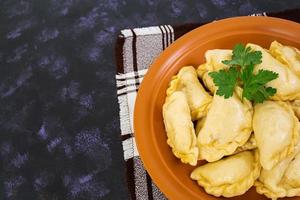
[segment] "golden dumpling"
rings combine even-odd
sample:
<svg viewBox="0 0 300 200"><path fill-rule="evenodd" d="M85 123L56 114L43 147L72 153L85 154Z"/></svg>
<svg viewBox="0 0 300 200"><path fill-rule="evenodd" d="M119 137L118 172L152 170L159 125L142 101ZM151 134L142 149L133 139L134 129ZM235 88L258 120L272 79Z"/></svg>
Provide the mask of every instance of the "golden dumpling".
<svg viewBox="0 0 300 200"><path fill-rule="evenodd" d="M222 69L228 68L229 67L221 62L224 60L230 60L232 56L232 50L220 49L213 49L215 50L210 50L206 51L205 55L206 63L199 66L197 70L197 72L198 76L202 79L206 87L213 93L215 92L215 86L213 82L213 79L207 74L210 72L214 71L218 71Z"/></svg>
<svg viewBox="0 0 300 200"><path fill-rule="evenodd" d="M211 50L207 50L205 54L205 58L207 66L206 65L206 70L209 71L217 71L226 68L228 68L229 67L221 62L224 60L230 60L232 57L232 50L226 49L215 49ZM198 72L200 72L199 70Z"/></svg>
<svg viewBox="0 0 300 200"><path fill-rule="evenodd" d="M251 135L248 140L244 145L240 146L235 150L233 154L239 153L245 151L249 150L253 150L253 149L257 148L256 140L255 139L254 134L251 134ZM195 129L196 135L197 137L197 135L200 131L203 126L203 125L205 121L205 117L201 119L197 122ZM199 155L199 160L201 160L200 153Z"/></svg>
<svg viewBox="0 0 300 200"><path fill-rule="evenodd" d="M222 96L214 95L212 103L207 115L202 123L199 133L197 135L197 142L199 149L199 159L204 159L210 162L218 160L224 156L233 154L238 147L244 145L250 137L252 130L252 117L253 111L252 104L244 98L242 102L242 88L237 87L232 97L226 99Z"/></svg>
<svg viewBox="0 0 300 200"><path fill-rule="evenodd" d="M276 88L277 90L276 94L275 95L271 97L271 99L276 100L290 100L299 99L300 97L300 77L299 77L287 66L283 64L277 60L265 49L257 45L253 44L247 44L246 47L250 47L253 50L262 52L262 63L256 65L254 69L254 73L256 73L261 69L273 71L278 73L279 77L267 83L266 86Z"/></svg>
<svg viewBox="0 0 300 200"><path fill-rule="evenodd" d="M260 172L260 166L258 158L258 153L255 151L245 151L240 153L227 157L215 162L205 164L195 169L191 174L191 179L196 180L200 186L204 187L205 191L209 194L213 195L217 197L221 196L228 197L232 197L244 194L247 190L251 188L256 180L259 176Z"/></svg>
<svg viewBox="0 0 300 200"><path fill-rule="evenodd" d="M276 41L273 41L270 46L270 52L276 59L290 67L299 77L300 75L300 52L297 48L289 46L285 46Z"/></svg>
<svg viewBox="0 0 300 200"><path fill-rule="evenodd" d="M167 138L168 136L167 142L172 149L172 151L176 157L180 158L183 163L187 163L194 166L197 164L198 153L198 149L196 143L196 137L193 124L191 119L190 112L186 96L183 92L178 91L173 93L169 96L167 96L165 104L163 106L163 115L165 127L167 134Z"/></svg>
<svg viewBox="0 0 300 200"><path fill-rule="evenodd" d="M275 199L285 197L286 195L286 191L280 184L281 181L285 171L289 164L292 159L292 155L291 155L286 158L280 162L270 170L261 169L261 173L259 179L255 182L256 190L259 194L263 194L269 198Z"/></svg>
<svg viewBox="0 0 300 200"><path fill-rule="evenodd" d="M174 76L167 91L167 96L171 95L173 92L178 91L182 91L186 96L191 113L192 119L192 120L196 120L204 116L207 112L207 110L212 100L212 98L205 90L199 81L197 75L196 70L191 66L186 66L188 67L183 67L176 76Z"/></svg>
<svg viewBox="0 0 300 200"><path fill-rule="evenodd" d="M262 103L255 105L254 111L253 122L253 128L257 145L260 155L260 162L263 168L269 170L273 168L277 163L285 158L290 154L294 152L294 147L298 140L298 136L299 126L298 119L296 118L290 105L284 102L276 101L266 101Z"/></svg>
<svg viewBox="0 0 300 200"><path fill-rule="evenodd" d="M280 198L287 197L300 196L300 154L298 153L300 149L300 143L298 143L295 148L295 152L291 154L283 160L281 161L270 170L262 169L259 179L255 182L256 189L259 194L263 194L269 198L275 199Z"/></svg>
<svg viewBox="0 0 300 200"><path fill-rule="evenodd" d="M300 121L300 100L296 100L292 102L291 103L292 109L293 109L295 114Z"/></svg>
<svg viewBox="0 0 300 200"><path fill-rule="evenodd" d="M297 192L300 197L300 156L299 152L293 160L292 160L287 168L282 180L282 183L286 189L291 190L297 189ZM292 192L293 191L288 192L291 194Z"/></svg>

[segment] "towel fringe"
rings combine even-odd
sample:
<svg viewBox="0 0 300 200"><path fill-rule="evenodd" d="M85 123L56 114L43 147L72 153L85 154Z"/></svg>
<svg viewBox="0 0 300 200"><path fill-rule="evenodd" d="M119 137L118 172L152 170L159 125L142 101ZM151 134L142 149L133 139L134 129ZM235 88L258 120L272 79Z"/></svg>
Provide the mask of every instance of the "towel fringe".
<svg viewBox="0 0 300 200"><path fill-rule="evenodd" d="M118 101L120 110L119 113L120 117L120 121L121 135L133 134L132 133L131 126L129 113L128 104L127 95L120 95L122 96L118 96Z"/></svg>

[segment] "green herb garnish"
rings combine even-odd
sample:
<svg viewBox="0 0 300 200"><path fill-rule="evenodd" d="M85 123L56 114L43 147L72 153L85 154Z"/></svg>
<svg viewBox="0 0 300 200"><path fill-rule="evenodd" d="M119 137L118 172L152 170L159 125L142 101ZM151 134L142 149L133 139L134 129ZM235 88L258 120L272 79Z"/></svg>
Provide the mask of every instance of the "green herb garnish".
<svg viewBox="0 0 300 200"><path fill-rule="evenodd" d="M229 66L229 69L226 70L224 69L217 72L210 72L209 74L212 78L215 84L218 88L216 92L217 95L222 96L226 99L232 96L235 88L238 82L241 82L243 89L242 97L254 102L255 103L261 103L265 100L272 96L276 93L276 89L271 87L266 87L265 84L277 78L279 73L267 70L259 70L257 74L253 73L255 64L261 64L262 54L260 51L252 51L250 47L246 48L243 44L238 44L234 46L232 58L231 60L225 60L221 62Z"/></svg>
<svg viewBox="0 0 300 200"><path fill-rule="evenodd" d="M216 93L217 95L222 96L226 99L232 96L235 86L236 86L239 73L236 67L230 67L229 70L225 70L223 69L217 72L210 72L209 74L213 79L215 85L218 86L218 89Z"/></svg>

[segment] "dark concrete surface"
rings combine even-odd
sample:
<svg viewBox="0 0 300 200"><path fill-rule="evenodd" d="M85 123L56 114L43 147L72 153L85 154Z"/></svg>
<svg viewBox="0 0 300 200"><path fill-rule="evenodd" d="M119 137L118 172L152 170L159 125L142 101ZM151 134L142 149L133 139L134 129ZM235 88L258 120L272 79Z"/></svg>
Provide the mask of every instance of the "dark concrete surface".
<svg viewBox="0 0 300 200"><path fill-rule="evenodd" d="M116 95L115 80L114 41L120 29L162 24L170 24L174 25L189 22L200 22L227 17L265 11L277 11L300 7L300 1L290 0L283 1L263 0L188 0L184 1L174 0L130 0L126 1L116 0L0 0L0 199L17 200L75 200L128 199L119 133L118 108Z"/></svg>

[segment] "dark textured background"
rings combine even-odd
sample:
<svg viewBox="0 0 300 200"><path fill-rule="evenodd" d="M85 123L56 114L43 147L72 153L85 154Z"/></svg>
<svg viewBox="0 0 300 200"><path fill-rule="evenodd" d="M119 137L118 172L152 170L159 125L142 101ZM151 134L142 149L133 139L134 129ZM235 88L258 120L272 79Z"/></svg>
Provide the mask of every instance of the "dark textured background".
<svg viewBox="0 0 300 200"><path fill-rule="evenodd" d="M264 11L277 11L300 6L300 1L244 0L237 1L225 0L191 0L187 1L171 0L166 1L140 0L122 1L117 0L0 0L0 199L21 200L71 200L128 199L125 183L119 132L118 109L114 77L115 73L115 64L113 50L115 38L120 29L168 23L174 25L187 22L201 22L213 19Z"/></svg>

